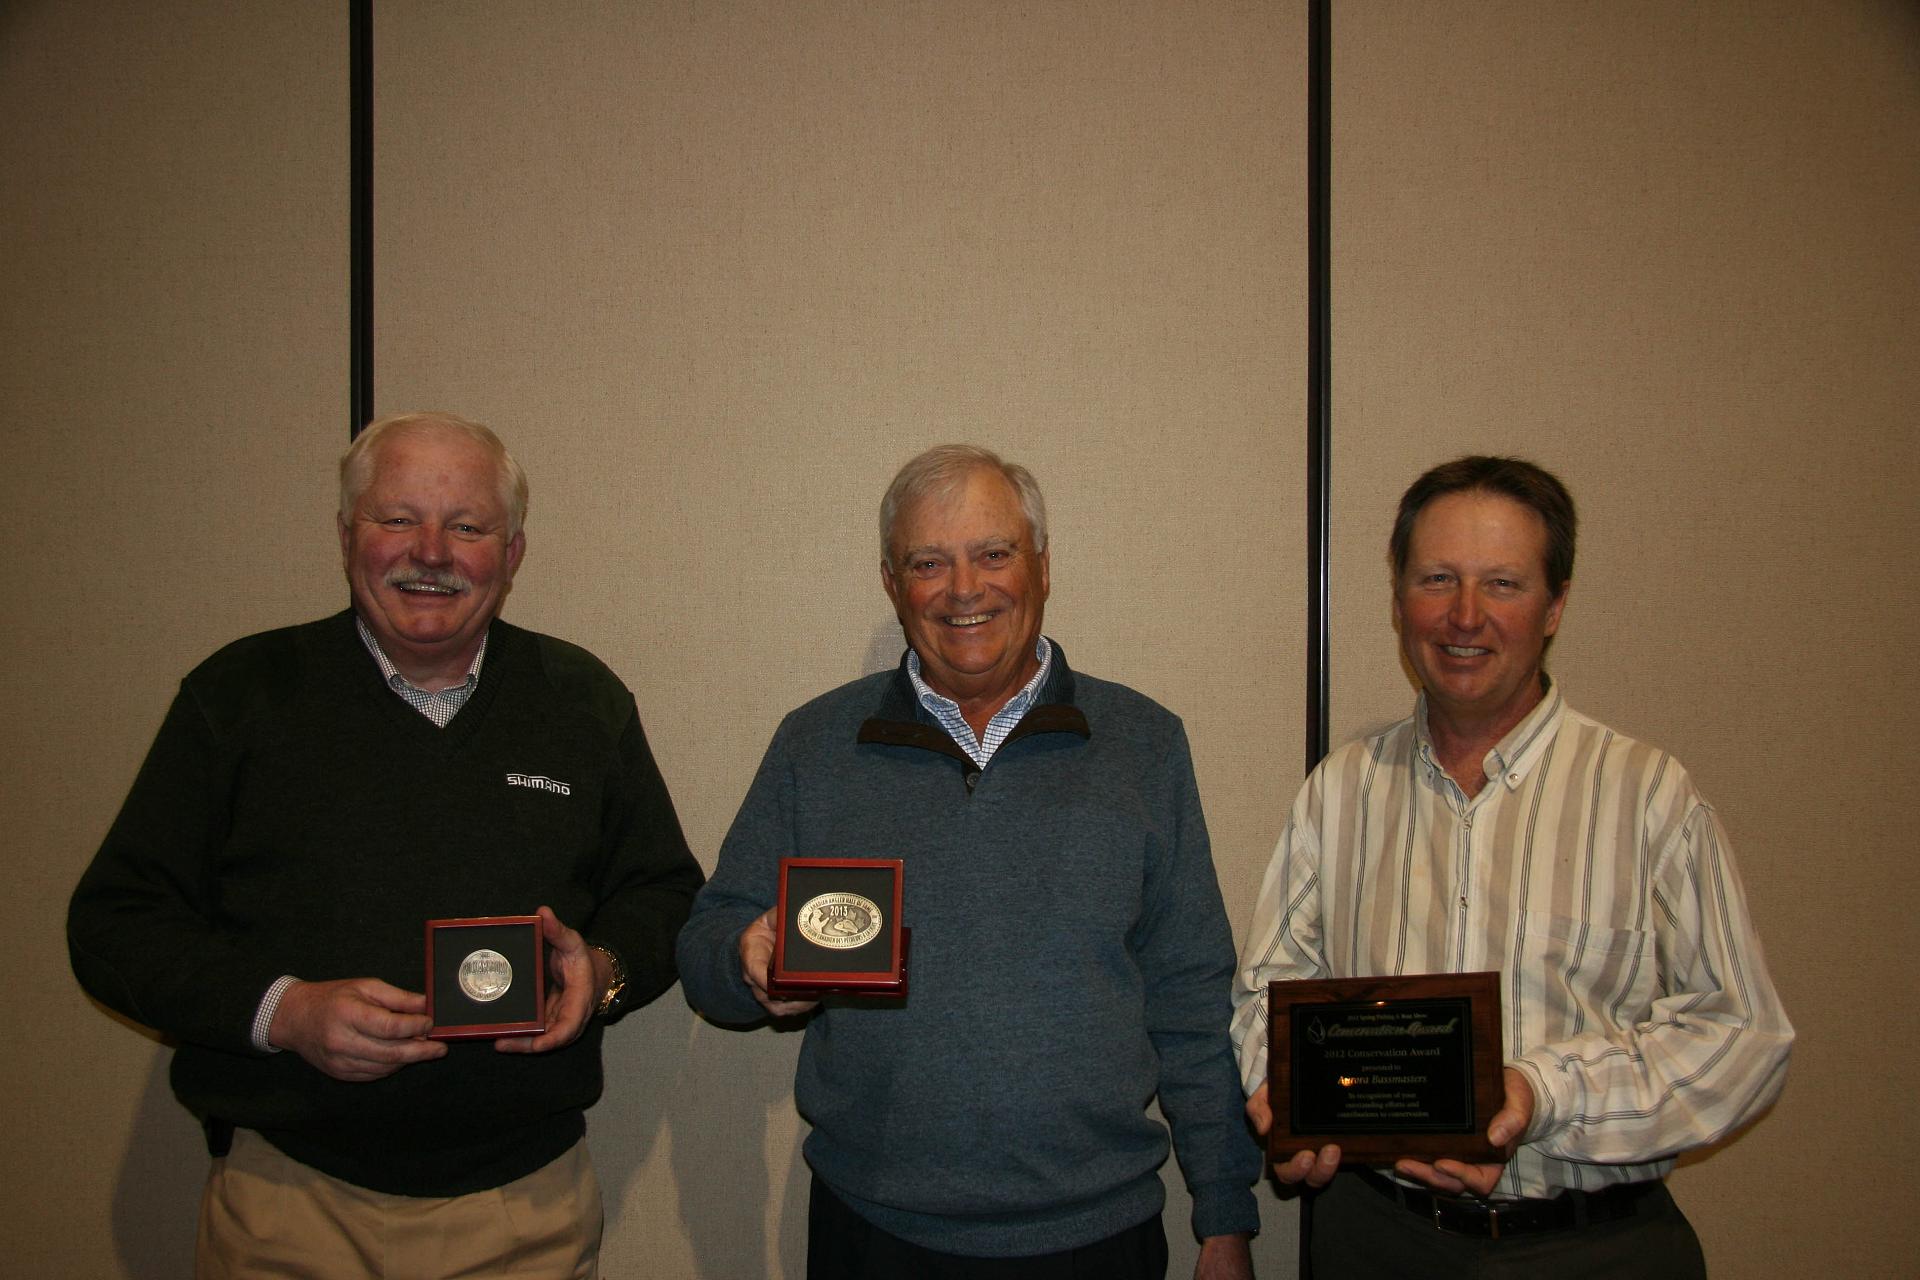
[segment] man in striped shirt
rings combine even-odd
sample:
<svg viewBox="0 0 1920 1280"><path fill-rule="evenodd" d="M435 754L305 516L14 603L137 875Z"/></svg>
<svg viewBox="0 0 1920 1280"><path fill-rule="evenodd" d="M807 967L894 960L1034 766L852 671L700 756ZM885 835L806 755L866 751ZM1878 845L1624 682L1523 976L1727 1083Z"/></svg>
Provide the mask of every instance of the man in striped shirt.
<svg viewBox="0 0 1920 1280"><path fill-rule="evenodd" d="M1715 1141L1768 1107L1783 1085L1792 1032L1770 981L1720 822L1674 759L1574 712L1541 666L1562 616L1575 553L1573 499L1554 475L1516 458L1466 457L1429 470L1403 496L1391 540L1395 626L1421 690L1412 718L1330 755L1303 786L1265 878L1236 978L1233 1034L1255 1128L1268 1131L1268 982L1283 979L1498 970L1502 984L1505 1100L1486 1134L1505 1163L1398 1160L1392 1173L1342 1168L1339 1147L1297 1151L1274 1167L1281 1182L1323 1189L1312 1200L1311 1256L1320 1275L1705 1275L1698 1241L1661 1182L1679 1152Z"/></svg>

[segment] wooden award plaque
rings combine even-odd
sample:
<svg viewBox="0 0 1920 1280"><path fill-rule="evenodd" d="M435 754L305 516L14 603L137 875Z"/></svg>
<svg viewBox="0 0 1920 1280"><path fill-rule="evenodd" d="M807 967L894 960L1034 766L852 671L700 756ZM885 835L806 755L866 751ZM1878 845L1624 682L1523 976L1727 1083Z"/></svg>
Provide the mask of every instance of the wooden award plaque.
<svg viewBox="0 0 1920 1280"><path fill-rule="evenodd" d="M1507 1157L1486 1141L1486 1130L1504 1097L1499 974L1486 972L1272 982L1269 991L1269 1098L1274 1118L1268 1140L1269 1158L1280 1163L1299 1151L1338 1143L1345 1163L1390 1164L1401 1158L1499 1162Z"/></svg>

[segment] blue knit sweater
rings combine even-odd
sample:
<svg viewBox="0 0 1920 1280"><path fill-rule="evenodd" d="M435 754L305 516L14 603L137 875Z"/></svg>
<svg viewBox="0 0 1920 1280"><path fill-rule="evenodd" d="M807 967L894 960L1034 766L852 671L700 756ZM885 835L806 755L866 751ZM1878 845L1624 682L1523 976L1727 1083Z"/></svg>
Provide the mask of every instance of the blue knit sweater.
<svg viewBox="0 0 1920 1280"><path fill-rule="evenodd" d="M1060 649L1038 703L981 772L915 702L903 668L857 680L792 712L778 729L677 948L683 983L692 1005L715 1021L746 1024L764 1017L739 973L737 937L774 899L781 856L896 856L905 859L903 922L914 930L910 995L902 1004L830 1000L811 1018L797 1065L796 1104L813 1127L804 1152L816 1174L874 1225L928 1248L976 1256L1023 1256L1079 1247L1160 1213L1169 1134L1146 1108L1157 1094L1192 1198L1197 1236L1258 1229L1251 1184L1259 1172L1226 1033L1234 949L1215 876L1185 734L1177 718L1129 688L1073 673Z"/></svg>

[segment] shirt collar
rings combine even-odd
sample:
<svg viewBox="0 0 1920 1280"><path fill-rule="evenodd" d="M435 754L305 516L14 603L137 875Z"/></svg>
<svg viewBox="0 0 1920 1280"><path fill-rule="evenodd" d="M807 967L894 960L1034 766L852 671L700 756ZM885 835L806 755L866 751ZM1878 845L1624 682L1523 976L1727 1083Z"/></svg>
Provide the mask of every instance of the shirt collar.
<svg viewBox="0 0 1920 1280"><path fill-rule="evenodd" d="M1016 718L1023 715L1032 706L1038 691L1050 673L1053 646L1043 634L1037 638L1034 652L1039 664L1035 674L1013 697L990 717L996 719L1011 712ZM942 708L958 715L958 703L932 689L921 677L921 661L917 652L909 647L906 658L907 674L920 704L939 719Z"/></svg>
<svg viewBox="0 0 1920 1280"><path fill-rule="evenodd" d="M385 683L397 691L401 686L423 693L429 692L407 679L394 665L362 618L356 612L355 623L361 640L378 665ZM470 691L476 687L487 647L490 629L483 634L481 642L470 664L463 684L450 689L432 692L446 694L461 690Z"/></svg>
<svg viewBox="0 0 1920 1280"><path fill-rule="evenodd" d="M1556 726L1564 706L1564 698L1557 684L1543 671L1541 677L1546 686L1544 697L1506 735L1487 752L1482 761L1483 773L1489 781L1501 781L1509 791L1517 788L1531 770L1552 737L1550 730ZM1441 767L1433 751L1428 724L1427 696L1423 690L1416 704L1415 729L1421 759L1435 772Z"/></svg>

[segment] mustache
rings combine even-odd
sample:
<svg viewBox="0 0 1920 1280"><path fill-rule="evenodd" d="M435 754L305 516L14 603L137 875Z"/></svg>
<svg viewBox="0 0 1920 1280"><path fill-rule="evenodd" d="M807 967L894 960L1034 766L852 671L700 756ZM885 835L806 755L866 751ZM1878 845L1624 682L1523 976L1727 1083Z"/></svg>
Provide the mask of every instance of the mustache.
<svg viewBox="0 0 1920 1280"><path fill-rule="evenodd" d="M428 586L459 592L471 590L472 582L459 572L405 567L396 567L388 572L384 579L385 585L397 588L412 585Z"/></svg>

